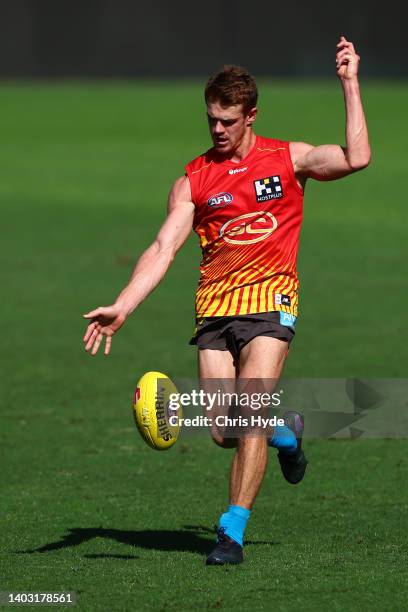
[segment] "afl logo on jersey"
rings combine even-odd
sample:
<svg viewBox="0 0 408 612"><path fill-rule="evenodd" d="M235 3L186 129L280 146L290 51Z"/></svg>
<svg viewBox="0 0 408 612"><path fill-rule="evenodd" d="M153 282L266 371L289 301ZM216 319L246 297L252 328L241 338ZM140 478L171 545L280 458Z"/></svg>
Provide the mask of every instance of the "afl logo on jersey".
<svg viewBox="0 0 408 612"><path fill-rule="evenodd" d="M233 201L233 197L231 193L225 192L221 192L214 195L213 195L208 199L207 204L212 207L221 207L225 206Z"/></svg>
<svg viewBox="0 0 408 612"><path fill-rule="evenodd" d="M278 223L276 219L270 212L258 211L241 215L225 223L220 229L219 234L226 242L233 244L246 244L259 242L266 239L276 230Z"/></svg>

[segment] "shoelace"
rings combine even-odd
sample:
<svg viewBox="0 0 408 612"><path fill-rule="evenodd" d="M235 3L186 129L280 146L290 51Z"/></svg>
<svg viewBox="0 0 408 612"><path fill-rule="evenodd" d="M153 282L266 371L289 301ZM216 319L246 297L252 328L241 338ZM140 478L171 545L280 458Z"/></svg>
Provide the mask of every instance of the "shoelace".
<svg viewBox="0 0 408 612"><path fill-rule="evenodd" d="M217 544L221 546L221 548L224 544L224 546L228 544L228 537L225 533L225 528L223 527L219 527L215 526L215 528L217 535Z"/></svg>

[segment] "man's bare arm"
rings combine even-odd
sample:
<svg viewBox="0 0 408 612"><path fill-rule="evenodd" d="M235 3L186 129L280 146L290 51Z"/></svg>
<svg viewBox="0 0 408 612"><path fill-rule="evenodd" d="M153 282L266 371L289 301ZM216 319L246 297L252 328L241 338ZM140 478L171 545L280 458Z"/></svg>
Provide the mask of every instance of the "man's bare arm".
<svg viewBox="0 0 408 612"><path fill-rule="evenodd" d="M186 240L192 228L194 212L194 205L191 201L191 194L189 181L188 177L182 177L175 182L169 196L168 207L168 215L155 240L139 259L128 284L118 296L115 303L128 315L149 295L164 277L177 252Z"/></svg>
<svg viewBox="0 0 408 612"><path fill-rule="evenodd" d="M168 204L168 215L155 240L142 255L137 262L128 284L120 293L112 306L96 308L83 316L87 319L91 319L84 337L85 349L95 355L98 350L104 335L106 336L105 355L109 354L112 336L123 324L127 318L154 289L164 277L177 252L187 238L192 228L194 213L194 205L191 200L191 193L189 179L184 176L176 180L169 195Z"/></svg>
<svg viewBox="0 0 408 612"><path fill-rule="evenodd" d="M291 155L296 175L303 184L308 177L320 180L334 180L366 167L369 163L371 154L367 127L359 89L358 74L358 67L360 58L357 54L352 43L341 37L340 41L337 46L336 62L337 74L342 84L346 111L346 147L334 144L315 146L306 143L296 142L290 143Z"/></svg>

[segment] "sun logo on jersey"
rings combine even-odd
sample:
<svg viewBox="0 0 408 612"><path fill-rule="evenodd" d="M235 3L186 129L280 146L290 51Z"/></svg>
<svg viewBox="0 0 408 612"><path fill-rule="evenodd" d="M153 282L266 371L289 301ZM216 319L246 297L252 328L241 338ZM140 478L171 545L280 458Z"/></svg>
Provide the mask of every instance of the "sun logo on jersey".
<svg viewBox="0 0 408 612"><path fill-rule="evenodd" d="M270 212L258 211L241 215L225 223L220 229L219 234L225 241L231 244L246 244L259 242L266 239L276 230L278 223L276 219Z"/></svg>

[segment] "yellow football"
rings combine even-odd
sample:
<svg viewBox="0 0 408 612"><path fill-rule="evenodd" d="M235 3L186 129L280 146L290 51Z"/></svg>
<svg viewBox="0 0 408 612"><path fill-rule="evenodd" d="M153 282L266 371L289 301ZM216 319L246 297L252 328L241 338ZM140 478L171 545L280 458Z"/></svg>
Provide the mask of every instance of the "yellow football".
<svg viewBox="0 0 408 612"><path fill-rule="evenodd" d="M149 446L157 450L166 450L173 446L179 435L178 417L182 416L180 406L175 410L169 397L173 394L178 394L177 388L168 376L159 372L151 371L144 374L138 382L134 393L133 406L133 411L136 425L143 438Z"/></svg>

